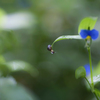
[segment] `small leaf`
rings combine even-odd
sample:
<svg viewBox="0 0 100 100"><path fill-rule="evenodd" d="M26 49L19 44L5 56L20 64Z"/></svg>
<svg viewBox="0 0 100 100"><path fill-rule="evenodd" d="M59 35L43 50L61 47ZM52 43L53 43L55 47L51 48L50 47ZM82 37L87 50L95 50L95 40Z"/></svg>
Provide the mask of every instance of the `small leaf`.
<svg viewBox="0 0 100 100"><path fill-rule="evenodd" d="M85 29L87 30L89 26L91 31L94 27L97 20L97 17L87 17L83 19L82 20L79 25L78 30L78 35L80 32L80 30Z"/></svg>
<svg viewBox="0 0 100 100"><path fill-rule="evenodd" d="M54 44L54 43L61 40L70 39L83 39L79 36L81 35L64 35L66 36L61 36L56 39L52 44L52 48Z"/></svg>
<svg viewBox="0 0 100 100"><path fill-rule="evenodd" d="M100 100L100 91L97 89L95 89L94 93L95 91L95 93L99 98Z"/></svg>
<svg viewBox="0 0 100 100"><path fill-rule="evenodd" d="M12 72L21 71L25 71L29 73L33 76L37 76L38 74L38 70L34 67L28 63L27 63L23 61L12 61L7 63L6 63L8 70L9 68L10 74Z"/></svg>
<svg viewBox="0 0 100 100"><path fill-rule="evenodd" d="M80 66L80 67L76 69L75 74L76 79L85 77L86 76L86 72L84 67L82 66Z"/></svg>

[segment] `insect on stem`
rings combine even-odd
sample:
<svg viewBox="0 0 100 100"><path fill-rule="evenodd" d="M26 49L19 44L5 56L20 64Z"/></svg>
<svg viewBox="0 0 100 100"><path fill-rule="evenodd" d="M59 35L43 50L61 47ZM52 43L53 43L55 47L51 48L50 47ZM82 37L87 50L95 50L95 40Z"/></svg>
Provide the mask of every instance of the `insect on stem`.
<svg viewBox="0 0 100 100"><path fill-rule="evenodd" d="M48 51L51 51L51 54L54 54L55 53L54 50L53 50L51 45L48 45L47 48Z"/></svg>

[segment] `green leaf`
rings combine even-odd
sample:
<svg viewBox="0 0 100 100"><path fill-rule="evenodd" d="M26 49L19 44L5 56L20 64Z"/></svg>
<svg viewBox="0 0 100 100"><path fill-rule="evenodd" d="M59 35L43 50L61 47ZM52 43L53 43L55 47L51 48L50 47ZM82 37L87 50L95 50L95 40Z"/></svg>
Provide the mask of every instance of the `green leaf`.
<svg viewBox="0 0 100 100"><path fill-rule="evenodd" d="M94 93L95 91L95 93L99 98L100 100L100 91L97 89L95 89Z"/></svg>
<svg viewBox="0 0 100 100"><path fill-rule="evenodd" d="M35 94L31 92L23 86L21 84L17 83L15 79L12 77L5 77L7 78L1 77L0 80L0 100L39 100Z"/></svg>
<svg viewBox="0 0 100 100"><path fill-rule="evenodd" d="M38 70L34 67L28 63L27 63L23 61L12 61L7 63L6 63L8 70L9 68L10 73L13 72L20 71L24 71L29 73L33 76L37 76L38 74Z"/></svg>
<svg viewBox="0 0 100 100"><path fill-rule="evenodd" d="M94 27L97 20L97 17L87 17L83 19L82 20L79 25L78 30L78 35L82 29L86 29L87 30L89 26L91 31Z"/></svg>
<svg viewBox="0 0 100 100"><path fill-rule="evenodd" d="M6 13L3 9L0 8L0 25L4 22ZM1 26L0 28L1 30Z"/></svg>
<svg viewBox="0 0 100 100"><path fill-rule="evenodd" d="M61 40L70 39L83 39L79 36L81 35L63 35L65 36L61 36L56 39L52 44L52 48L54 44L54 43Z"/></svg>
<svg viewBox="0 0 100 100"><path fill-rule="evenodd" d="M86 72L84 67L82 66L80 66L80 67L76 69L75 74L76 79L80 78L84 78L86 76Z"/></svg>

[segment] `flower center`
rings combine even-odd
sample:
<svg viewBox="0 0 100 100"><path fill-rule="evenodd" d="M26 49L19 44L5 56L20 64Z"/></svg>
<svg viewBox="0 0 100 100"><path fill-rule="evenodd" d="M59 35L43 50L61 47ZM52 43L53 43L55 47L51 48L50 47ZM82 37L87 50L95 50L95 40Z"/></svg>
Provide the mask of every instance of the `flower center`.
<svg viewBox="0 0 100 100"><path fill-rule="evenodd" d="M86 39L89 40L90 40L91 36L87 36Z"/></svg>

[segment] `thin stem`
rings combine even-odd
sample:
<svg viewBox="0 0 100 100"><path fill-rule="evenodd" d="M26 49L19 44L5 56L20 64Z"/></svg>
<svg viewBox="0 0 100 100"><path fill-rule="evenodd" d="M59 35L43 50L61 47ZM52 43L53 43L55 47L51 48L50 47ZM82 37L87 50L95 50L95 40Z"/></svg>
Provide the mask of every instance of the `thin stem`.
<svg viewBox="0 0 100 100"><path fill-rule="evenodd" d="M85 79L89 85L90 87L91 89L92 87L87 78L85 76ZM95 92L93 91L92 91L97 99L98 100L99 100L99 99Z"/></svg>
<svg viewBox="0 0 100 100"><path fill-rule="evenodd" d="M90 68L91 76L91 81L92 91L94 91L94 85L93 80L92 67L91 55L91 51L90 48L90 47L86 49L88 49L89 57Z"/></svg>
<svg viewBox="0 0 100 100"><path fill-rule="evenodd" d="M85 79L89 85L90 87L91 89L92 87L87 78L85 76Z"/></svg>

